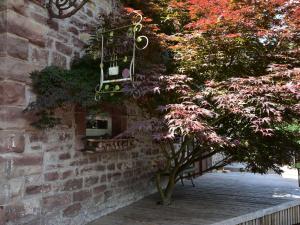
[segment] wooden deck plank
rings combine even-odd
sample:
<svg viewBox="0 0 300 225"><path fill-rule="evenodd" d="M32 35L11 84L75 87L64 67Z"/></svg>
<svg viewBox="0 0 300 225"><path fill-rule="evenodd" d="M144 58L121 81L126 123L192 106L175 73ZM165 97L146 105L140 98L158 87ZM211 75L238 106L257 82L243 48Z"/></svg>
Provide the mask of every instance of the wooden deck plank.
<svg viewBox="0 0 300 225"><path fill-rule="evenodd" d="M141 200L127 207L120 209L89 224L90 225L207 225L211 224L274 206L300 198L300 191L295 180L284 179L275 175L268 175L264 176L249 174L232 173L226 174L208 174L195 180L196 186L194 189L187 181L185 186L178 185L174 194L174 203L169 206L163 206L155 204L159 199L157 194L152 195Z"/></svg>

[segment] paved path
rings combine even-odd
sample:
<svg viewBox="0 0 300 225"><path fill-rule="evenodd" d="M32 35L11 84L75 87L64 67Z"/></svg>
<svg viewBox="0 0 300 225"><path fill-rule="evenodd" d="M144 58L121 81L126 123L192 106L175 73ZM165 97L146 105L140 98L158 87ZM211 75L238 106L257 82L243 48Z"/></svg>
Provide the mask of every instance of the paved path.
<svg viewBox="0 0 300 225"><path fill-rule="evenodd" d="M277 175L257 175L246 173L215 173L207 174L195 180L196 188L192 187L189 181L186 181L186 186L178 185L174 195L174 203L170 206L161 206L154 203L159 199L156 194L145 198L127 207L120 209L89 224L90 225L207 225L253 212L285 203L289 201L300 200L300 191L296 180L284 179Z"/></svg>

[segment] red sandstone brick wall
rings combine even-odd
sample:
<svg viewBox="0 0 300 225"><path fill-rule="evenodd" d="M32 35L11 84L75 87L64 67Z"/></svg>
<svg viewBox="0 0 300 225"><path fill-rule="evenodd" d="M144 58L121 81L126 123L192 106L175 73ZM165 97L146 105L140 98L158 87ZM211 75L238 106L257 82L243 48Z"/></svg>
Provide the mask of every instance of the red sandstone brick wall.
<svg viewBox="0 0 300 225"><path fill-rule="evenodd" d="M75 117L81 117L80 112L75 113L73 109L62 110L58 113L63 119L63 125L55 129L42 131L34 129L30 124L34 119L33 115L24 114L23 111L30 101L34 100L34 96L31 91L29 75L31 71L41 69L48 65L56 65L68 68L72 59L83 54L82 48L88 36L86 32L97 20L98 14L111 11L111 4L109 0L96 1L88 5L74 16L64 20L49 20L47 12L41 0L0 0L0 7L0 225L47 225L53 224L62 225L66 224L75 225L83 224L120 207L128 204L154 191L151 178L153 170L152 161L160 156L158 149L152 142L149 136L140 133L136 138L136 147L124 152L100 153L86 156L77 149L81 147L80 139L76 138L76 132L79 128L75 121ZM128 114L130 118L128 124L140 119L138 109L130 106Z"/></svg>

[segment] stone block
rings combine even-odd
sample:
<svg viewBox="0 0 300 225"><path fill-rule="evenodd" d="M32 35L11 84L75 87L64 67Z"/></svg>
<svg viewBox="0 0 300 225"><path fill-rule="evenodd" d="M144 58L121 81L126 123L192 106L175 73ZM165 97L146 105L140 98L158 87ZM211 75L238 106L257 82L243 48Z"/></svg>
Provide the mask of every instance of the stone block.
<svg viewBox="0 0 300 225"><path fill-rule="evenodd" d="M99 179L99 177L97 176L89 176L91 177L86 177L85 180L85 187L89 187L94 185L98 183Z"/></svg>
<svg viewBox="0 0 300 225"><path fill-rule="evenodd" d="M72 134L65 132L63 132L59 134L59 141L64 142L72 140Z"/></svg>
<svg viewBox="0 0 300 225"><path fill-rule="evenodd" d="M41 131L37 131L39 132L33 132L29 133L29 141L30 143L34 143L38 142L47 143L48 139L48 137L46 133L47 132Z"/></svg>
<svg viewBox="0 0 300 225"><path fill-rule="evenodd" d="M4 181L5 177L7 177L7 171L10 164L10 159L7 158L0 155L0 177L2 177Z"/></svg>
<svg viewBox="0 0 300 225"><path fill-rule="evenodd" d="M93 189L93 193L95 194L99 194L105 192L107 189L107 185L101 185L99 186L98 186Z"/></svg>
<svg viewBox="0 0 300 225"><path fill-rule="evenodd" d="M33 166L42 165L43 161L43 159L42 155L35 155L29 154L31 155L25 155L25 154L19 157L15 157L13 160L14 166Z"/></svg>
<svg viewBox="0 0 300 225"><path fill-rule="evenodd" d="M103 165L97 165L95 169L97 170L95 171L105 171L105 166Z"/></svg>
<svg viewBox="0 0 300 225"><path fill-rule="evenodd" d="M128 170L123 173L124 178L129 178L133 176L133 171L132 170Z"/></svg>
<svg viewBox="0 0 300 225"><path fill-rule="evenodd" d="M6 222L12 222L16 221L21 218L25 215L25 207L23 203L15 203L13 204L12 204L5 206L5 218Z"/></svg>
<svg viewBox="0 0 300 225"><path fill-rule="evenodd" d="M92 195L91 191L87 190L81 190L83 191L75 192L73 194L73 200L74 202L81 201L79 202L84 201L92 197Z"/></svg>
<svg viewBox="0 0 300 225"><path fill-rule="evenodd" d="M86 113L84 112L75 112L75 117L76 131L75 129L76 135L80 135L84 136L86 133Z"/></svg>
<svg viewBox="0 0 300 225"><path fill-rule="evenodd" d="M56 42L55 47L56 45L56 50L60 51L58 52L65 54L63 55L71 56L73 51L71 47L66 45L66 44L60 42Z"/></svg>
<svg viewBox="0 0 300 225"><path fill-rule="evenodd" d="M80 170L80 174L83 175L90 174L94 169L94 167L92 166L86 166Z"/></svg>
<svg viewBox="0 0 300 225"><path fill-rule="evenodd" d="M78 38L74 37L73 38L73 42L74 46L80 49L83 49L86 45L87 44Z"/></svg>
<svg viewBox="0 0 300 225"><path fill-rule="evenodd" d="M28 54L29 44L28 40L11 35L8 35L7 37L6 44L7 54L13 57L18 58L23 60L27 60L28 58Z"/></svg>
<svg viewBox="0 0 300 225"><path fill-rule="evenodd" d="M107 180L107 175L105 174L104 173L101 177L100 181L101 183L105 183Z"/></svg>
<svg viewBox="0 0 300 225"><path fill-rule="evenodd" d="M69 33L63 33L62 31L58 32L54 30L49 30L48 35L47 33L49 39L50 38L52 40L59 40L61 42L65 43L69 43L70 37L71 34Z"/></svg>
<svg viewBox="0 0 300 225"><path fill-rule="evenodd" d="M93 17L94 15L92 10L88 9L87 8L87 12L86 12L89 17Z"/></svg>
<svg viewBox="0 0 300 225"><path fill-rule="evenodd" d="M49 28L53 30L58 31L59 29L59 23L53 20L48 20L47 23Z"/></svg>
<svg viewBox="0 0 300 225"><path fill-rule="evenodd" d="M59 160L66 160L71 158L71 157L70 153L63 153L59 155Z"/></svg>
<svg viewBox="0 0 300 225"><path fill-rule="evenodd" d="M108 201L113 195L113 191L109 190L110 191L105 191L104 194L104 201Z"/></svg>
<svg viewBox="0 0 300 225"><path fill-rule="evenodd" d="M38 144L36 145L29 146L31 147L28 149L28 152L34 151L32 152L42 151L42 146Z"/></svg>
<svg viewBox="0 0 300 225"><path fill-rule="evenodd" d="M57 165L59 164L58 157L58 153L54 152L45 152L44 155L44 165L47 166L53 165Z"/></svg>
<svg viewBox="0 0 300 225"><path fill-rule="evenodd" d="M42 184L44 183L43 175L42 177L41 174L34 174L36 175L32 175L26 176L24 178L25 182L25 186L29 186L35 184L33 185ZM19 180L17 179L21 180L18 178L14 180Z"/></svg>
<svg viewBox="0 0 300 225"><path fill-rule="evenodd" d="M2 10L4 11L0 11L0 33L6 33L7 31L7 10Z"/></svg>
<svg viewBox="0 0 300 225"><path fill-rule="evenodd" d="M30 218L39 216L41 211L40 208L40 203L38 199L27 199L29 200L18 201L10 204L4 207L5 211L5 213L6 221L15 222L14 224L21 224L15 221L19 221L21 219Z"/></svg>
<svg viewBox="0 0 300 225"><path fill-rule="evenodd" d="M8 131L0 131L0 153L9 153L11 152L20 153L24 152L25 146L25 139L23 134L18 132Z"/></svg>
<svg viewBox="0 0 300 225"><path fill-rule="evenodd" d="M8 1L7 8L22 15L27 16L28 7L28 3L23 0L15 0L11 1Z"/></svg>
<svg viewBox="0 0 300 225"><path fill-rule="evenodd" d="M117 173L109 174L108 173L107 178L109 182L114 181L116 181L120 179L122 175L120 172L115 172Z"/></svg>
<svg viewBox="0 0 300 225"><path fill-rule="evenodd" d="M97 195L93 198L95 203L98 204L100 204L104 202L104 193L100 193L102 194Z"/></svg>
<svg viewBox="0 0 300 225"><path fill-rule="evenodd" d="M58 52L53 52L52 55L52 61L51 61L52 63L51 64L55 66L61 67L62 68L66 68L67 64L67 58L61 54L57 53Z"/></svg>
<svg viewBox="0 0 300 225"><path fill-rule="evenodd" d="M13 194L11 188L11 181L2 176L1 175L0 186L0 206L5 205L7 205L11 200L12 202L13 196L12 196ZM1 168L1 163L0 165L0 170Z"/></svg>
<svg viewBox="0 0 300 225"><path fill-rule="evenodd" d="M61 193L63 194L58 194L50 196L44 197L43 196L42 202L42 206L46 213L49 212L53 211L61 207L63 207L69 205L72 201L71 195L68 193Z"/></svg>
<svg viewBox="0 0 300 225"><path fill-rule="evenodd" d="M40 14L36 12L31 12L30 15L31 18L34 19L35 22L45 25L47 25L47 23L49 19L43 15Z"/></svg>
<svg viewBox="0 0 300 225"><path fill-rule="evenodd" d="M6 220L5 215L4 206L0 205L0 225L5 225L6 224Z"/></svg>
<svg viewBox="0 0 300 225"><path fill-rule="evenodd" d="M0 11L6 10L7 8L7 0L1 0L0 3Z"/></svg>
<svg viewBox="0 0 300 225"><path fill-rule="evenodd" d="M57 170L64 167L64 165L62 164L49 164L51 165L46 165L45 167L45 171L48 171Z"/></svg>
<svg viewBox="0 0 300 225"><path fill-rule="evenodd" d="M4 171L4 175L7 177L11 178L27 176L35 174L41 174L43 170L42 163L43 159L42 155L35 155L29 154L31 155L22 154L22 155L14 157L10 156L6 157L0 157L0 168L2 172L0 170L0 176L3 171Z"/></svg>
<svg viewBox="0 0 300 225"><path fill-rule="evenodd" d="M57 172L48 172L50 173L46 173L44 176L45 181L54 181L59 179L59 173Z"/></svg>
<svg viewBox="0 0 300 225"><path fill-rule="evenodd" d="M68 170L70 171L66 171L62 173L62 179L64 179L68 178L74 174L72 170Z"/></svg>
<svg viewBox="0 0 300 225"><path fill-rule="evenodd" d="M31 48L31 52L30 59L32 63L33 61L33 63L41 65L46 66L48 65L49 57L49 52L50 51L39 48Z"/></svg>
<svg viewBox="0 0 300 225"><path fill-rule="evenodd" d="M25 190L25 193L28 195L33 195L37 194L46 193L51 191L51 185L41 184L43 185L35 185L27 186Z"/></svg>
<svg viewBox="0 0 300 225"><path fill-rule="evenodd" d="M2 43L0 46L0 55L1 57L5 57L7 52L6 48L7 48L5 43L7 42L7 35L6 33L2 33L1 35L0 33L0 43ZM1 20L1 16L0 18Z"/></svg>
<svg viewBox="0 0 300 225"><path fill-rule="evenodd" d="M79 33L78 29L76 27L72 26L70 27L69 28L69 32L74 33L72 34L78 35Z"/></svg>
<svg viewBox="0 0 300 225"><path fill-rule="evenodd" d="M110 163L107 167L108 170L115 170L115 164L113 162L111 165Z"/></svg>
<svg viewBox="0 0 300 225"><path fill-rule="evenodd" d="M81 209L81 203L76 203L74 204L73 204L69 206L63 210L63 216L66 217L72 217L78 215L78 214Z"/></svg>
<svg viewBox="0 0 300 225"><path fill-rule="evenodd" d="M63 191L71 191L81 189L83 186L83 178L78 178L80 179L72 179L65 182L63 187Z"/></svg>
<svg viewBox="0 0 300 225"><path fill-rule="evenodd" d="M10 57L1 57L0 60L0 78L2 78L23 82L28 84L32 83L29 75L32 71L41 69L45 66L38 66L28 62L14 58Z"/></svg>
<svg viewBox="0 0 300 225"><path fill-rule="evenodd" d="M94 156L90 156L89 159L89 163L96 163L98 160L98 156L96 155L92 155Z"/></svg>
<svg viewBox="0 0 300 225"><path fill-rule="evenodd" d="M34 166L29 166L17 167L13 167L12 172L10 173L8 173L8 177L14 178L17 177L21 177L31 175L37 174L41 174L43 170L42 166L36 165Z"/></svg>
<svg viewBox="0 0 300 225"><path fill-rule="evenodd" d="M44 218L39 216L37 217L36 217L25 222L26 223L18 224L19 225L39 225L43 224L44 220Z"/></svg>
<svg viewBox="0 0 300 225"><path fill-rule="evenodd" d="M16 13L16 12L9 10L7 14L7 28L8 32L24 38L29 40L32 43L39 46L44 47L46 46L46 38L45 36L47 32L47 30L46 26L44 26L35 22L29 18Z"/></svg>
<svg viewBox="0 0 300 225"><path fill-rule="evenodd" d="M53 143L45 145L45 151L50 153L55 152L61 151L62 150L62 146L59 144L51 144Z"/></svg>
<svg viewBox="0 0 300 225"><path fill-rule="evenodd" d="M8 105L21 106L26 104L25 93L25 86L19 83L8 81L2 81L0 84L0 105Z"/></svg>
<svg viewBox="0 0 300 225"><path fill-rule="evenodd" d="M46 1L44 0L30 0L36 3L37 5L44 6Z"/></svg>
<svg viewBox="0 0 300 225"><path fill-rule="evenodd" d="M116 172L112 174L112 177L114 181L119 180L122 176L123 175L119 172Z"/></svg>
<svg viewBox="0 0 300 225"><path fill-rule="evenodd" d="M85 144L83 140L81 139L85 137L86 136L81 135L76 135L75 142L75 149L77 152L77 156L82 155L81 151L80 153L79 151L85 148Z"/></svg>
<svg viewBox="0 0 300 225"><path fill-rule="evenodd" d="M74 161L70 163L70 166L79 166L88 164L89 162L87 158L82 158L84 159L81 159Z"/></svg>
<svg viewBox="0 0 300 225"><path fill-rule="evenodd" d="M84 29L85 27L85 23L77 18L76 17L72 17L71 20L71 24L80 29Z"/></svg>

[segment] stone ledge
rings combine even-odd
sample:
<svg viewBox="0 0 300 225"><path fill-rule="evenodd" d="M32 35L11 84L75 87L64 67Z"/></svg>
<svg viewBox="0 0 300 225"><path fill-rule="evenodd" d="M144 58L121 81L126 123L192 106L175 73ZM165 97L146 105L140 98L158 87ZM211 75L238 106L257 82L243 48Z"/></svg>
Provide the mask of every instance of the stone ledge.
<svg viewBox="0 0 300 225"><path fill-rule="evenodd" d="M98 139L86 138L86 148L82 150L81 151L85 153L91 153L110 152L123 151L127 151L134 147L135 146L133 138L115 139Z"/></svg>

